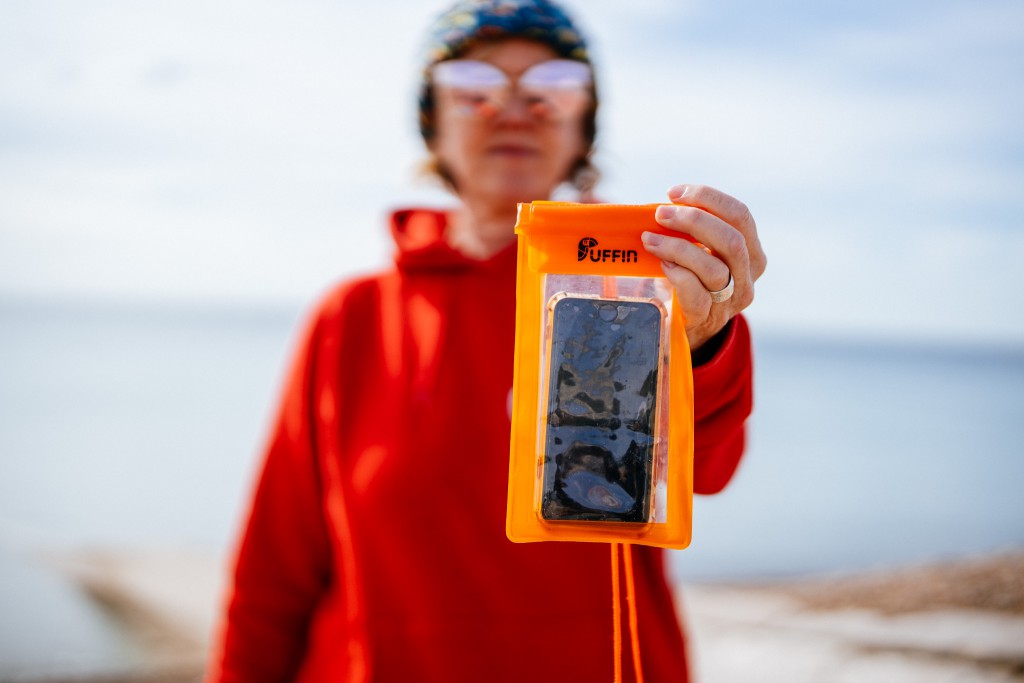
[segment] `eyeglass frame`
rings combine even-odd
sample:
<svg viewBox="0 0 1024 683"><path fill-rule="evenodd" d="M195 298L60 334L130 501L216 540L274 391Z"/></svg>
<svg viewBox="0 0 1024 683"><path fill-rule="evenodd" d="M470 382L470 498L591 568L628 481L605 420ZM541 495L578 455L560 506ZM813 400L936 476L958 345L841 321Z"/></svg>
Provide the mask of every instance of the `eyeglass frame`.
<svg viewBox="0 0 1024 683"><path fill-rule="evenodd" d="M546 115L531 110L531 116L556 119L585 113L595 97L593 86L594 76L590 63L566 59L550 59L533 64L514 78L498 66L482 60L464 59L453 59L436 63L430 67L431 84L438 89L449 90L457 98L461 92L473 98L479 97L479 103L457 105L465 116L488 118L505 110L517 95L532 100L530 107L536 104L548 107ZM448 73L457 65L471 72L475 69L479 77L475 83L446 82ZM559 77L551 83L529 81L531 75L541 75L562 66L562 74L555 70L554 75ZM570 95L581 94L582 100L565 105L557 96L560 91ZM573 70L567 73L563 70L566 66L571 66ZM567 86L563 85L567 76L571 78ZM491 109L488 115L487 104ZM573 106L567 111L566 106Z"/></svg>
<svg viewBox="0 0 1024 683"><path fill-rule="evenodd" d="M436 66L450 60L445 60L429 65L425 70L419 94L419 129L424 141L429 145L436 135L436 85L433 80L433 71ZM596 75L591 64L580 60L563 60L567 61L577 61L589 67L590 73L589 83L586 88L589 95L589 101L583 112L581 121L583 128L582 133L588 150L592 149L596 138L597 126L597 113L599 101L598 97ZM512 79L505 73L511 85ZM549 61L562 61L560 60L545 60Z"/></svg>

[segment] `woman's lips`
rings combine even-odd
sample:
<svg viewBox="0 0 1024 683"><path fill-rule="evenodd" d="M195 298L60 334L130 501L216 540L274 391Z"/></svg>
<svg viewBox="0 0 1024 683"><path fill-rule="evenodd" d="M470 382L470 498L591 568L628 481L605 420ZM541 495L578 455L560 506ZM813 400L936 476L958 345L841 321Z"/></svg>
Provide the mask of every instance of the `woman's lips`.
<svg viewBox="0 0 1024 683"><path fill-rule="evenodd" d="M516 158L531 157L536 155L540 152L534 148L520 145L510 144L504 144L500 145L494 145L488 148L488 154L498 156Z"/></svg>

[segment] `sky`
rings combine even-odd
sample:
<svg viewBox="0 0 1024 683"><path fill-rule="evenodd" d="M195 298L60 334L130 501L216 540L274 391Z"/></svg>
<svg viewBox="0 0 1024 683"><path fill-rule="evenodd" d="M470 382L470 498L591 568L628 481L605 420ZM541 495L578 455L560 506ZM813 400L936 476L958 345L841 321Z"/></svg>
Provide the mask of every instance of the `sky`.
<svg viewBox="0 0 1024 683"><path fill-rule="evenodd" d="M256 307L307 307L335 280L387 266L391 251L384 218L395 206L451 204L451 197L416 176L423 154L415 118L415 93L424 28L448 2L404 0L270 2L266 0L4 0L0 6L0 298ZM605 176L598 193L609 202L661 202L668 186L685 181L712 185L746 202L756 219L770 263L748 315L758 328L781 333L1024 346L1024 17L1024 4L1016 1L886 2L579 0L565 3L591 40L601 93L597 161Z"/></svg>

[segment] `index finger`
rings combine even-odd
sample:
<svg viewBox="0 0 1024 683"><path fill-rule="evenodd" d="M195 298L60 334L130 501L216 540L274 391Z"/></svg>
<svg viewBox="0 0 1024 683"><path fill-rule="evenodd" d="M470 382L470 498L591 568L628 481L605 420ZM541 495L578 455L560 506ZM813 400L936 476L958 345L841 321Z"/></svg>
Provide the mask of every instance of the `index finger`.
<svg viewBox="0 0 1024 683"><path fill-rule="evenodd" d="M692 206L703 210L717 217L736 228L743 236L747 244L751 265L752 275L755 280L763 273L766 263L766 258L760 242L755 221L747 206L739 200L714 188L702 185L680 184L668 189L668 198L675 204Z"/></svg>

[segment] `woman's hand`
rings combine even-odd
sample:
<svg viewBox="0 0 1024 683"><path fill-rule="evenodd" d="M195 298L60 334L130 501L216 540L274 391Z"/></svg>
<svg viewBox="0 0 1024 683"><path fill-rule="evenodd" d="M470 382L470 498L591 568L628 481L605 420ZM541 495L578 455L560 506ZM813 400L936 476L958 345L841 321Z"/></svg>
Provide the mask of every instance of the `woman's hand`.
<svg viewBox="0 0 1024 683"><path fill-rule="evenodd" d="M754 296L754 284L766 268L766 257L760 243L754 219L745 205L737 199L707 186L691 185L677 185L667 192L674 206L659 206L656 213L657 222L667 228L688 234L713 251L714 256L686 239L645 232L642 238L647 251L662 260L662 268L674 289L686 323L686 331L691 350L695 351L722 329L734 315L750 305ZM734 290L726 299L731 279Z"/></svg>

